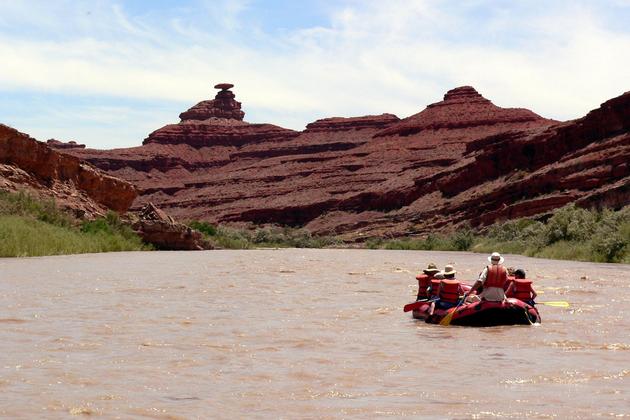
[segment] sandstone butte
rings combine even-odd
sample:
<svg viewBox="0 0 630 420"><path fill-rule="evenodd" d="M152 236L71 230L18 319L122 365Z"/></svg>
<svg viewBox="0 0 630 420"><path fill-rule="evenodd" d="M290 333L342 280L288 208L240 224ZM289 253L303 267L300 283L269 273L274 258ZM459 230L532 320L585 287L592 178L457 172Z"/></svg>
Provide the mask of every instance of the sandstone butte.
<svg viewBox="0 0 630 420"><path fill-rule="evenodd" d="M337 234L350 241L375 236L395 236L455 228L465 223L477 227L512 218L541 215L569 203L593 207L619 207L629 203L630 119L630 92L608 101L582 118L564 123L546 119L529 110L497 107L468 85L447 91L442 101L429 105L423 111L402 120L391 114L346 118L328 118L315 121L299 132L269 124L251 124L243 121L244 114L229 85L224 82L214 100L203 101L179 115L181 122L157 129L145 139L142 146L110 150L96 150L50 144L65 153L87 161L110 174L133 183L141 192L131 207L137 210L151 201L179 220L203 220L216 223L280 224L306 228L317 234Z"/></svg>

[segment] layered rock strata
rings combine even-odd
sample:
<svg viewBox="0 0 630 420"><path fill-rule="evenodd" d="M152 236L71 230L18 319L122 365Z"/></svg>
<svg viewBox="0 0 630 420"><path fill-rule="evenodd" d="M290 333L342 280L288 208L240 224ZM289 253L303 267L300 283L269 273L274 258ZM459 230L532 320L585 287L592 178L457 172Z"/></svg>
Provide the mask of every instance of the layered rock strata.
<svg viewBox="0 0 630 420"><path fill-rule="evenodd" d="M43 143L39 142L25 134L5 125L0 124L0 190L16 191L26 189L46 197L54 198L61 207L74 211L77 215L89 217L105 213L109 209L122 213L128 209L138 194L136 190L129 182L114 177L99 170L75 157L60 153Z"/></svg>
<svg viewBox="0 0 630 420"><path fill-rule="evenodd" d="M448 91L442 101L427 106L423 111L402 120L392 114L347 118L327 118L313 122L301 133L266 124L248 124L242 120L240 105L230 94L225 101L212 101L182 114L182 121L152 132L141 147L108 151L70 149L66 151L139 186L141 194L133 205L137 209L151 200L181 220L196 219L222 223L229 222L274 223L306 227L315 233L344 235L347 239L424 233L467 223L478 226L516 217L540 215L571 202L592 206L621 206L630 202L628 195L630 150L630 92L611 100L579 120L562 123L542 117L527 109L498 107L468 85ZM229 92L229 85L220 85L221 92Z"/></svg>

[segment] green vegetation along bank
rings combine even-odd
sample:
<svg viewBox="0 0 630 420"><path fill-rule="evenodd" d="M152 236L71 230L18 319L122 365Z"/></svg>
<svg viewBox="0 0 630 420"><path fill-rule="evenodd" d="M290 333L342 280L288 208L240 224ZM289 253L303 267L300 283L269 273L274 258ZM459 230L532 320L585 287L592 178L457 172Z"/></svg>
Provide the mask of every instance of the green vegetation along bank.
<svg viewBox="0 0 630 420"><path fill-rule="evenodd" d="M92 221L81 221L58 209L54 202L37 199L23 192L13 193L0 191L0 257L17 257L121 251L146 250L150 249L129 227L124 225L116 213L109 213L103 218Z"/></svg>
<svg viewBox="0 0 630 420"><path fill-rule="evenodd" d="M200 231L206 235L206 239L210 241L216 248L235 249L246 249L266 247L281 248L315 248L338 247L343 246L343 242L337 238L329 236L316 236L311 234L308 230L274 226L257 228L253 230L245 229L239 229L223 226L217 226L204 222L193 221L186 224L192 228Z"/></svg>
<svg viewBox="0 0 630 420"><path fill-rule="evenodd" d="M419 239L410 238L391 240L371 239L367 244L368 248L423 250L442 250L484 252L486 253L495 251L543 258L600 262L630 263L630 205L619 211L606 210L600 211L583 209L570 205L556 211L544 221L526 218L518 219L491 226L484 233L478 233L468 228L462 228L449 235L438 234Z"/></svg>
<svg viewBox="0 0 630 420"><path fill-rule="evenodd" d="M424 250L489 252L496 251L545 258L586 261L630 263L630 205L619 211L605 210L601 211L581 209L571 205L558 210L544 220L518 219L491 226L483 232L477 232L469 228L461 228L450 234L438 233L421 238L370 239L363 246L374 249ZM0 192L0 257L31 256L120 251L146 250L153 249L142 242L139 236L114 213L93 221L82 221L74 218L58 209L53 201L38 200L25 193ZM204 222L192 221L187 225L202 232L215 247L227 249L245 249L267 247L320 248L349 246L336 237L312 235L308 230L282 227L262 227L254 229L238 229L225 226L217 226Z"/></svg>

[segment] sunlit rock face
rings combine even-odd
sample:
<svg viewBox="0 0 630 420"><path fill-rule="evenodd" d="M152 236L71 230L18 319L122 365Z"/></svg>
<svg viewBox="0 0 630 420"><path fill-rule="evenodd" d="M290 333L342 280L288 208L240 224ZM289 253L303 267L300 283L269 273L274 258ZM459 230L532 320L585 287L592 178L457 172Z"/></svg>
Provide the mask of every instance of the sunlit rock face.
<svg viewBox="0 0 630 420"><path fill-rule="evenodd" d="M87 160L113 175L134 183L141 191L132 208L153 202L180 220L196 219L222 223L227 222L276 223L307 228L316 233L340 234L352 240L378 235L422 234L436 229L455 228L463 224L481 226L501 220L543 214L571 202L595 206L618 206L629 203L628 184L630 153L630 92L612 99L580 119L563 123L541 117L528 109L498 107L468 85L447 91L443 100L432 104L417 114L401 119L391 114L344 118L338 117L318 119L299 132L268 124L245 123L241 104L235 100L231 84L219 84L216 99L199 103L180 115L182 122L165 126L151 133L140 147L102 151L70 148L64 151Z"/></svg>
<svg viewBox="0 0 630 420"><path fill-rule="evenodd" d="M137 192L133 185L128 182L105 173L75 157L61 153L50 147L50 143L42 143L8 126L0 124L0 191L25 191L39 195L44 198L53 198L60 207L74 212L76 216L89 218L105 214L109 209L122 213L126 211L137 196ZM66 143L57 142L65 149Z"/></svg>

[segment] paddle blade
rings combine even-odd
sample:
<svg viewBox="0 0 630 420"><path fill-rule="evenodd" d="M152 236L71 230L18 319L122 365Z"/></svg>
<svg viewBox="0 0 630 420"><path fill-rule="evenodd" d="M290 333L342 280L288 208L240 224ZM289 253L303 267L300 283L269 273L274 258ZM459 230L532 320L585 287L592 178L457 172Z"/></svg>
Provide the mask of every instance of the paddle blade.
<svg viewBox="0 0 630 420"><path fill-rule="evenodd" d="M570 306L569 302L565 301L549 301L545 302L536 302L537 304L541 304L549 306L567 308L571 307Z"/></svg>
<svg viewBox="0 0 630 420"><path fill-rule="evenodd" d="M439 325L445 326L449 326L451 322L453 316L457 308L458 307L454 307L440 322Z"/></svg>

